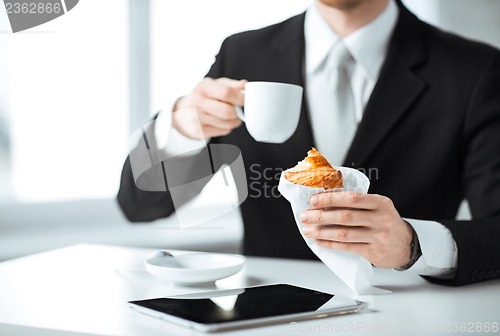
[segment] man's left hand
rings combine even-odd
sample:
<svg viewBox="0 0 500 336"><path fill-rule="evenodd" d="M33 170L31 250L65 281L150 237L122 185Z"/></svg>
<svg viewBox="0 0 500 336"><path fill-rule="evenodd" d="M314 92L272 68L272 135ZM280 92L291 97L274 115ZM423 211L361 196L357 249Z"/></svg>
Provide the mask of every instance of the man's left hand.
<svg viewBox="0 0 500 336"><path fill-rule="evenodd" d="M364 194L346 191L320 193L311 197L310 202L312 208L302 213L301 218L303 224L303 233L305 237L316 239L317 244L323 247L355 253L365 258L374 265L383 268L398 268L408 263L410 258L410 245L413 233L411 226L401 218L391 199L384 196L372 194Z"/></svg>

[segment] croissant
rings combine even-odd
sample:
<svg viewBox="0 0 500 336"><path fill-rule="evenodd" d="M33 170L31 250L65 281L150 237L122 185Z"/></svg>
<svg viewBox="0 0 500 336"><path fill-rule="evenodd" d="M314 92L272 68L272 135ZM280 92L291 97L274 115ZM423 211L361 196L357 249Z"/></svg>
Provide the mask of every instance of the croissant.
<svg viewBox="0 0 500 336"><path fill-rule="evenodd" d="M308 154L306 158L295 166L289 169L285 173L285 178L289 181L293 183L316 188L330 189L335 188L341 188L343 185L342 176L341 172L333 168L327 160L313 147L307 154Z"/></svg>

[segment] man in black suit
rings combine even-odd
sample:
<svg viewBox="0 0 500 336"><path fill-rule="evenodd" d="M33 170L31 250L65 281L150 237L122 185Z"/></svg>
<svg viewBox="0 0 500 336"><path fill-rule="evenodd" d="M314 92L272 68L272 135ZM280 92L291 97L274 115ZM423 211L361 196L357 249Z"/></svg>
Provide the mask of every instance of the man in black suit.
<svg viewBox="0 0 500 336"><path fill-rule="evenodd" d="M215 62L204 80L189 94L178 101L172 114L173 125L177 132L191 139L210 138L210 143L233 144L241 150L248 180L258 187L275 188L279 180L267 178L264 169L276 171L294 166L313 145L328 149L328 139L320 136L321 116L314 105L315 97L329 92L308 92L308 85L315 81L316 71L324 61L313 55L329 53L323 50L327 26L335 37L347 46L354 60L352 82L359 124L342 165L378 173L371 177L370 194L364 196L346 192L321 194L311 199L311 210L303 213L304 233L325 247L353 252L363 256L376 266L414 271L439 284L461 285L500 277L500 163L500 53L496 49L443 32L420 21L397 0L318 0L306 13L269 27L232 36L225 40ZM298 128L292 137L283 144L257 143L248 133L234 113L234 105L242 105L245 80L286 82L304 86L306 92ZM304 242L296 227L289 204L281 197L250 196L240 205L244 223L244 253L251 255L297 258L315 258ZM175 209L170 193L143 191L136 187L129 159L124 164L118 202L130 221L148 221L170 215ZM469 221L453 220L462 199L468 199L473 219ZM201 129L192 123L194 113L201 124Z"/></svg>

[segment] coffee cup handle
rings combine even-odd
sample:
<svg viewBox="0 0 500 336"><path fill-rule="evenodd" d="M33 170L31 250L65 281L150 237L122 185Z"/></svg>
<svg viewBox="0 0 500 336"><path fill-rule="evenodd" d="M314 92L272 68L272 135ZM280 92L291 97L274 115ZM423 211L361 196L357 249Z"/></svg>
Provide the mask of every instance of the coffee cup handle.
<svg viewBox="0 0 500 336"><path fill-rule="evenodd" d="M235 109L237 117L244 122L245 122L245 118L242 107L240 106L235 106Z"/></svg>
<svg viewBox="0 0 500 336"><path fill-rule="evenodd" d="M245 122L245 118L242 107L237 105L235 107L235 111L238 118L244 122ZM243 94L245 94L245 91L243 90L240 92Z"/></svg>

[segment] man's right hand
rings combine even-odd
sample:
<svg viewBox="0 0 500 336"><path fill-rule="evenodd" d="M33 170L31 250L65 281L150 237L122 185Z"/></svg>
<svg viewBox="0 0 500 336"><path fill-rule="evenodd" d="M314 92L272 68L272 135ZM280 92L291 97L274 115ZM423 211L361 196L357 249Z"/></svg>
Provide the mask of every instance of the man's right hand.
<svg viewBox="0 0 500 336"><path fill-rule="evenodd" d="M243 106L244 98L242 91L247 81L245 80L235 80L227 78L211 79L213 78L205 78L196 86L190 94L179 99L174 107L172 115L172 123L174 128L179 132L185 136L192 139L205 139L229 134L233 129L241 125L241 121L237 116L235 110L235 105Z"/></svg>

